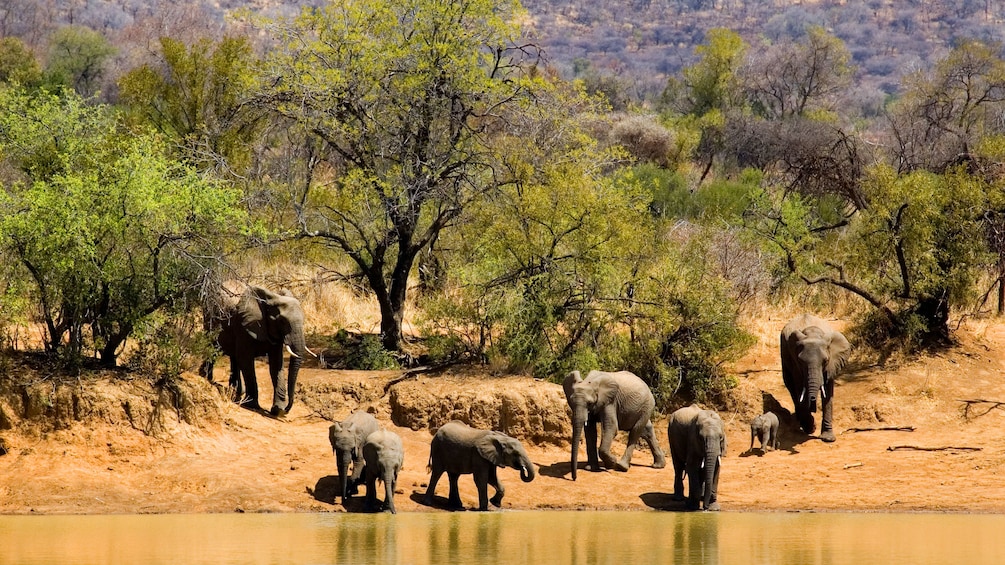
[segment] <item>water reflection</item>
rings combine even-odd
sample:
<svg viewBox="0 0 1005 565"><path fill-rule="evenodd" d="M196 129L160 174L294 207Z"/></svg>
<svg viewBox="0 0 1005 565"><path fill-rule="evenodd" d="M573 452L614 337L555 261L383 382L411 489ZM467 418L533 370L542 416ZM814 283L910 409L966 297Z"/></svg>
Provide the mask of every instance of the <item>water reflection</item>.
<svg viewBox="0 0 1005 565"><path fill-rule="evenodd" d="M390 515L334 514L239 515L85 516L0 516L0 564L129 563L263 563L385 563L431 565L483 562L508 564L537 562L583 565L622 563L833 565L944 563L996 563L1005 548L1005 517L992 515L800 514L626 512L437 512Z"/></svg>

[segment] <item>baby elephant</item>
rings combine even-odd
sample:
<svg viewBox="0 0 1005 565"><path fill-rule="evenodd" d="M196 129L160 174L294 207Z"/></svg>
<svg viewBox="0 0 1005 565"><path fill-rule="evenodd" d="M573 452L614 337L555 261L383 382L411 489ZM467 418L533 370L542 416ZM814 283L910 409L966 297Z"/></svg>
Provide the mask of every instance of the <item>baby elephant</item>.
<svg viewBox="0 0 1005 565"><path fill-rule="evenodd" d="M762 451L773 449L778 449L778 435L779 421L777 417L774 413L768 412L754 418L751 422L750 426L751 432L751 441L750 450L754 450L755 437L759 439Z"/></svg>
<svg viewBox="0 0 1005 565"><path fill-rule="evenodd" d="M438 480L445 471L449 476L449 506L458 509L463 508L458 489L458 477L463 474L472 474L479 495L479 511L488 510L487 486L491 484L496 492L491 501L493 505L499 507L505 491L498 479L496 467L510 467L519 470L521 479L527 483L535 478L535 469L521 443L514 438L498 432L474 429L459 421L452 421L442 425L431 440L429 466L431 474L424 500L425 504L431 505Z"/></svg>
<svg viewBox="0 0 1005 565"><path fill-rule="evenodd" d="M378 479L384 483L385 489L384 508L392 514L396 513L393 497L398 474L403 465L403 446L400 437L394 432L387 430L379 430L369 435L362 447L362 455L365 462L365 480L367 488L366 499L366 511L372 511L376 509L376 483Z"/></svg>

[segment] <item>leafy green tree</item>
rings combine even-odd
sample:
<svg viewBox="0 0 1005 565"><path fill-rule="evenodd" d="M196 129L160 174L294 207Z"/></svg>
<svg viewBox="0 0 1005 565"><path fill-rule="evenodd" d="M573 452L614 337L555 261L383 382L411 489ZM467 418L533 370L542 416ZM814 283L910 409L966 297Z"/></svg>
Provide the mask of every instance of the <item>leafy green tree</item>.
<svg viewBox="0 0 1005 565"><path fill-rule="evenodd" d="M856 214L847 227L837 230L819 230L817 226L826 221L827 200L788 198L766 232L782 252L791 271L808 284L828 284L845 290L869 303L881 334L903 338L912 343L946 343L950 334L948 320L952 308L975 304L977 280L994 262L985 241L985 211L1001 208L1001 188L961 169L939 174L921 171L898 175L890 166L878 166L867 171L862 187L870 205Z"/></svg>
<svg viewBox="0 0 1005 565"><path fill-rule="evenodd" d="M679 112L702 116L714 110L722 112L741 105L741 92L738 77L748 46L736 32L722 28L715 28L708 31L704 43L696 47L695 51L700 60L693 65L683 69L681 79L671 79L664 94L664 100L671 103Z"/></svg>
<svg viewBox="0 0 1005 565"><path fill-rule="evenodd" d="M83 357L87 347L93 347L103 365L114 366L121 347L139 323L154 312L194 296L199 279L221 244L215 237L228 227L241 225L237 192L203 180L192 170L171 159L161 138L141 132L121 130L108 107L87 105L78 96L29 95L14 89L0 90L0 153L5 167L0 196L0 255L17 265L46 328L45 348L74 363Z"/></svg>
<svg viewBox="0 0 1005 565"><path fill-rule="evenodd" d="M323 146L315 155L326 159L333 171L322 180L290 188L297 215L297 236L323 242L349 256L372 290L381 309L381 340L388 350L399 350L409 277L419 254L458 220L465 208L512 179L492 139L530 102L532 81L524 64L528 51L513 46L520 33L514 22L519 6L511 1L469 0L455 2L378 0L371 2L330 3L303 11L295 20L267 22L281 46L267 62L266 86L258 102L291 122Z"/></svg>
<svg viewBox="0 0 1005 565"><path fill-rule="evenodd" d="M242 37L226 37L216 43L205 38L190 45L168 37L162 37L160 41L159 64L146 64L127 73L118 81L121 99L138 119L151 125L169 139L177 142L182 149L185 159L203 169L224 170L237 167L239 175L249 158L248 144L259 135L261 122L246 103L254 85L253 66L255 62L248 40Z"/></svg>
<svg viewBox="0 0 1005 565"><path fill-rule="evenodd" d="M35 87L41 83L42 76L41 69L35 56L24 44L21 40L15 37L5 37L0 40L0 82L21 85L27 87Z"/></svg>
<svg viewBox="0 0 1005 565"><path fill-rule="evenodd" d="M84 26L65 26L55 31L50 39L48 62L45 71L48 83L70 87L82 96L91 96L96 94L105 70L105 65L110 57L115 54L116 48L100 33Z"/></svg>
<svg viewBox="0 0 1005 565"><path fill-rule="evenodd" d="M507 139L501 139L520 182L504 187L497 195L471 205L466 222L446 237L449 282L442 297L425 305L428 333L465 342L473 352L545 378L561 378L568 370L604 367L630 367L651 384L665 408L677 391L697 398L727 384L718 365L744 343L736 324L736 308L728 293L728 283L707 268L711 261L695 260L707 251L694 244L705 236L684 240L672 223L662 224L650 213L651 192L636 175L603 175L624 157L620 152L604 149L586 133L586 124L601 119L589 101L553 92L550 100Z"/></svg>
<svg viewBox="0 0 1005 565"><path fill-rule="evenodd" d="M960 164L973 162L978 155L976 150L984 136L1004 133L999 117L1005 109L1005 62L1001 57L1001 45L967 41L955 48L929 72L919 71L905 79L904 95L892 110L890 123L894 141L894 156L899 171L906 172L922 169L940 172Z"/></svg>

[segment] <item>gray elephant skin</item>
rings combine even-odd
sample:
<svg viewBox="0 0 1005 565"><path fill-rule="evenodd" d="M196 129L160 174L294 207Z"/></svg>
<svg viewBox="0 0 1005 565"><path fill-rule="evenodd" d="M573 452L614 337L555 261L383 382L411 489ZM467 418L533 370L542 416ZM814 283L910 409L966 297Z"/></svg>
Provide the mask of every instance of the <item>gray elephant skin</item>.
<svg viewBox="0 0 1005 565"><path fill-rule="evenodd" d="M362 448L367 438L379 429L379 425L375 417L364 411L355 411L344 420L333 424L329 428L329 439L336 458L337 468L340 481L340 492L343 505L355 493L363 475L365 464ZM350 464L352 468L350 475Z"/></svg>
<svg viewBox="0 0 1005 565"><path fill-rule="evenodd" d="M579 371L571 371L564 380L563 387L571 412L572 428L571 451L571 478L576 481L580 440L585 429L587 464L588 470L599 471L601 460L606 468L627 471L630 465L632 454L640 439L647 441L654 457L653 468L663 468L666 464L665 457L659 445L651 419L655 406L655 400L647 384L629 371L607 372L592 370L584 380ZM620 430L629 432L626 451L620 460L616 460L611 451L614 436ZM598 461L597 424L601 425L601 436Z"/></svg>
<svg viewBox="0 0 1005 565"><path fill-rule="evenodd" d="M674 486L673 499L684 500L684 474L688 479L689 494L686 498L686 508L697 511L700 503L703 510L719 510L717 494L721 463L721 457L725 456L727 446L723 422L716 412L692 405L675 411L671 416L668 428L671 457L674 469Z"/></svg>
<svg viewBox="0 0 1005 565"><path fill-rule="evenodd" d="M297 376L307 349L304 331L304 314L299 301L286 290L276 293L260 287L239 285L228 282L223 285L221 298L216 308L207 307L204 325L208 333L217 332L216 343L222 353L230 357L230 376L229 383L235 392L235 400L259 409L259 394L254 362L256 357L267 356L274 393L270 413L274 416L283 416L293 407ZM280 378L285 349L291 353L286 381ZM212 380L213 362L203 364L202 373Z"/></svg>
<svg viewBox="0 0 1005 565"><path fill-rule="evenodd" d="M424 499L424 503L431 506L437 483L443 473L447 473L449 481L449 506L454 509L463 508L457 482L460 475L471 474L478 492L479 502L478 510L488 510L489 501L496 507L500 507L505 490L498 478L497 467L508 467L519 470L522 481L531 482L536 477L536 470L521 443L516 439L500 432L475 429L457 420L442 425L432 439L430 449L429 468L431 475ZM496 492L490 501L487 488L491 484Z"/></svg>
<svg viewBox="0 0 1005 565"><path fill-rule="evenodd" d="M385 488L384 509L395 515L394 496L398 473L403 468L404 452L401 438L393 431L380 429L370 434L362 445L362 453L365 464L365 480L367 489L365 506L367 511L374 511L377 505L376 486L378 479L383 483Z"/></svg>
<svg viewBox="0 0 1005 565"><path fill-rule="evenodd" d="M778 449L778 434L779 422L778 417L773 413L767 412L752 419L750 426L751 432L751 439L750 450L754 450L755 437L759 440L762 451L773 449Z"/></svg>
<svg viewBox="0 0 1005 565"><path fill-rule="evenodd" d="M830 327L824 320L809 314L802 314L785 325L780 334L780 352L783 381L792 398L797 419L803 431L808 435L815 432L814 414L817 410L819 398L822 409L820 438L827 443L835 441L832 424L834 387L835 377L847 361L850 351L850 344L844 336Z"/></svg>

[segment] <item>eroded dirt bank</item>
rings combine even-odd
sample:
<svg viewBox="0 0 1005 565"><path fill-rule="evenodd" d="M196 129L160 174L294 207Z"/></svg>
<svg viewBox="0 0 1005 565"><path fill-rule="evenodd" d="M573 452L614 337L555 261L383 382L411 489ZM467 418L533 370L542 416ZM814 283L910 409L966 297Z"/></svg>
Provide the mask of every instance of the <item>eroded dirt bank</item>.
<svg viewBox="0 0 1005 565"><path fill-rule="evenodd" d="M406 454L395 505L403 512L441 511L420 504L428 476L426 469L431 426L455 416L483 427L496 427L522 439L540 471L536 481L524 484L513 469L499 472L507 488L503 509L671 509L672 469L651 469L651 454L637 450L630 472L581 472L576 483L569 478L568 418L560 386L523 377L490 377L476 368L441 376L422 376L390 385L399 372L366 373L308 368L301 372L301 394L290 416L279 421L229 403L210 385L191 375L178 387L159 388L113 375L76 392L41 380L28 394L23 387L8 388L0 404L0 476L0 513L345 512L335 497L337 478L327 432L330 418L342 418L358 407L373 411L382 424L403 436ZM973 325L961 330L959 349L883 367L857 362L840 378L835 396L836 444L826 444L783 425L781 451L750 453L749 421L766 402L791 403L781 383L775 341L769 334L734 368L740 382L730 409L720 412L727 423L729 447L720 485L720 501L725 511L762 510L1005 512L1005 490L1001 486L1005 449L1005 410L993 403L1005 400L1005 323ZM469 508L478 500L469 476L461 479L462 498ZM848 431L853 428L914 427L914 431ZM656 426L666 450L666 425L662 419ZM188 406L183 398L214 398ZM45 426L37 423L45 414L55 414ZM226 374L218 367L216 380L222 384ZM348 510L360 510L362 501L354 500ZM445 480L437 494L446 497Z"/></svg>

